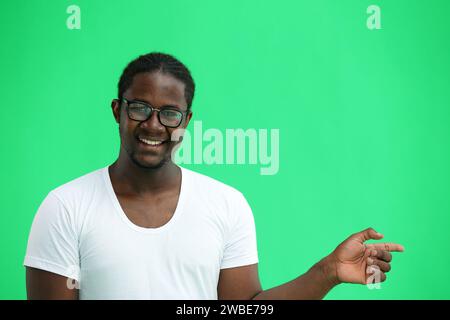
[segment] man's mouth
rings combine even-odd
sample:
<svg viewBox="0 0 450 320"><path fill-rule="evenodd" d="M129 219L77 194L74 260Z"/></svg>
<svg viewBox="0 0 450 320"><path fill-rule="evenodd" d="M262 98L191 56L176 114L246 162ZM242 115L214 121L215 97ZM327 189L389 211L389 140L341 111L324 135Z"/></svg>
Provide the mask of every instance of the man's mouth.
<svg viewBox="0 0 450 320"><path fill-rule="evenodd" d="M161 145L166 142L165 140L153 139L152 138L138 137L138 140L144 144L151 146L157 146Z"/></svg>

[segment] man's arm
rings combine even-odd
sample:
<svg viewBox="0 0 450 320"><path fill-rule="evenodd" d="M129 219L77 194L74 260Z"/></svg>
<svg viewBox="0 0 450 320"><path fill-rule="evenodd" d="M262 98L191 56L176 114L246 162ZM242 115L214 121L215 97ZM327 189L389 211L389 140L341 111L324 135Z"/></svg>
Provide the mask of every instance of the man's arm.
<svg viewBox="0 0 450 320"><path fill-rule="evenodd" d="M321 299L338 283L333 280L331 272L333 272L328 266L326 258L312 267L309 271L295 279L282 285L263 291L259 280L258 273L257 264L241 267L226 269L221 270L219 279L218 294L218 299L231 300L249 299L262 300L289 299Z"/></svg>
<svg viewBox="0 0 450 320"><path fill-rule="evenodd" d="M378 240L384 237L371 228L362 231L354 234L342 243L329 255L316 264L304 274L291 281L276 287L262 291L257 272L257 264L247 266L221 270L219 279L218 292L219 299L316 299L321 299L335 286L342 282L365 284L373 278L378 283L386 280L386 274L391 268L390 263L392 259L391 251L403 251L403 247L399 244L391 243L363 244L370 239Z"/></svg>
<svg viewBox="0 0 450 320"><path fill-rule="evenodd" d="M66 277L35 268L27 267L26 270L26 277L27 299L30 300L78 300L79 295L79 291L76 287L67 284L74 284L76 281Z"/></svg>
<svg viewBox="0 0 450 320"><path fill-rule="evenodd" d="M315 300L324 298L327 293L335 286L339 283L336 280L333 276L333 272L329 266L326 258L316 264L304 274L298 277L293 280L281 285L261 292L253 298L256 300L277 300L281 299L288 300Z"/></svg>
<svg viewBox="0 0 450 320"><path fill-rule="evenodd" d="M218 287L218 300L250 300L262 291L261 285L259 280L258 271L258 263L246 266L222 269L220 272Z"/></svg>

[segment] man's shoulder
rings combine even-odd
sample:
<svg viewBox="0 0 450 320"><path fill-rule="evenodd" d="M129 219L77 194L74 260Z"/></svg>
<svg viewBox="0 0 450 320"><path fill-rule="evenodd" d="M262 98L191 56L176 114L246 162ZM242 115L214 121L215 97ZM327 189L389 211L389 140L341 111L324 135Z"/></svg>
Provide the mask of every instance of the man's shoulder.
<svg viewBox="0 0 450 320"><path fill-rule="evenodd" d="M99 184L101 184L103 179L102 175L105 168L100 168L73 179L57 187L49 192L54 195L61 200L68 200L72 199L77 198L86 194L94 194L95 190L99 188Z"/></svg>
<svg viewBox="0 0 450 320"><path fill-rule="evenodd" d="M103 168L85 174L67 182L51 190L42 202L37 214L40 216L44 216L55 221L60 221L59 219L70 221L76 230L80 230L82 224L94 204L98 203L104 193L102 182Z"/></svg>
<svg viewBox="0 0 450 320"><path fill-rule="evenodd" d="M183 171L188 174L193 185L193 187L197 193L211 194L223 196L228 197L238 197L243 195L239 190L232 186L222 181L199 172L195 171L182 167Z"/></svg>

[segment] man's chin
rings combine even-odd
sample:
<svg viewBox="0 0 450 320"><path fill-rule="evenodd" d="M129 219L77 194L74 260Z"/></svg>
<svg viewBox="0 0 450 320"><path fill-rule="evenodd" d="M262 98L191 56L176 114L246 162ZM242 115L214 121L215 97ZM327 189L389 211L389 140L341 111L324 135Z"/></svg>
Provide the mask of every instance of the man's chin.
<svg viewBox="0 0 450 320"><path fill-rule="evenodd" d="M164 165L169 161L165 159L153 160L140 159L135 157L131 157L132 161L139 167L145 169L158 169L164 166Z"/></svg>

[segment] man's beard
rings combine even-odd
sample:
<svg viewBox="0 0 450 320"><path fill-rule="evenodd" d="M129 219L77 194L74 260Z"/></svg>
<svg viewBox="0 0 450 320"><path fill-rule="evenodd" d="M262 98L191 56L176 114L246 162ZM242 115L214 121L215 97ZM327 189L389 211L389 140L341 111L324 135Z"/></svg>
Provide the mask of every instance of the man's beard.
<svg viewBox="0 0 450 320"><path fill-rule="evenodd" d="M128 154L133 163L139 167L145 169L154 169L152 170L158 169L162 167L167 163L171 160L167 158L160 159L162 160L157 163L158 164L148 164L140 162L136 156L136 155L134 152L128 153L128 150L127 152Z"/></svg>
<svg viewBox="0 0 450 320"><path fill-rule="evenodd" d="M171 153L169 153L169 157L165 156L157 163L155 164L148 164L138 159L134 150L129 150L125 145L124 148L129 157L134 164L139 167L143 169L151 169L153 170L158 169L162 167L171 161L170 156Z"/></svg>

